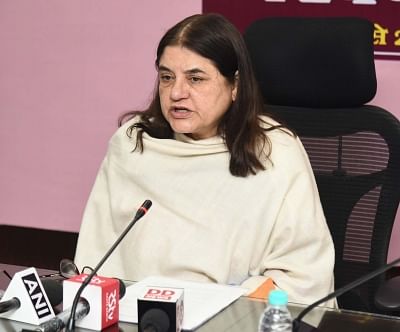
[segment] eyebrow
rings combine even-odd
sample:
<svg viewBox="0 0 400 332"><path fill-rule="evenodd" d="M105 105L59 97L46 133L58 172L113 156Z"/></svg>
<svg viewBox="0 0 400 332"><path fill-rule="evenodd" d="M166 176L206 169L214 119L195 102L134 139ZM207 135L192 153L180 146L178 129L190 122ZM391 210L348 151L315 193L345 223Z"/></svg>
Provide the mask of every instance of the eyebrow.
<svg viewBox="0 0 400 332"><path fill-rule="evenodd" d="M208 74L205 71L199 68L191 68L193 69L186 70L185 73L188 74L195 74L199 73ZM166 71L173 72L172 70L165 66L161 65L158 67L158 71Z"/></svg>

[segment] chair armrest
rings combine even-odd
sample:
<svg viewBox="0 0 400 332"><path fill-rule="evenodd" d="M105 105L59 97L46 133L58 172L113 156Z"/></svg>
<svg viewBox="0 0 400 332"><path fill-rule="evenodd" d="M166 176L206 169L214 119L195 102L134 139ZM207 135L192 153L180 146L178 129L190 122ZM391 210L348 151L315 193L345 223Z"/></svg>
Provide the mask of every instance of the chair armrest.
<svg viewBox="0 0 400 332"><path fill-rule="evenodd" d="M400 311L400 277L395 277L388 280L381 284L378 289L375 295L375 303L377 307L383 310L388 311Z"/></svg>

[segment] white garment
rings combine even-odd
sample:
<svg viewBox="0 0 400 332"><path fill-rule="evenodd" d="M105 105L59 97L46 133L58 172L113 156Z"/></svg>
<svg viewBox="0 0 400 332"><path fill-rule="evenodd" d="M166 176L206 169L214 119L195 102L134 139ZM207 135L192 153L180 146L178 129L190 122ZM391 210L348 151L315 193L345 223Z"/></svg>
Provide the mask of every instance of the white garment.
<svg viewBox="0 0 400 332"><path fill-rule="evenodd" d="M150 275L160 275L194 281L241 285L253 291L269 277L273 279L277 286L288 291L290 302L309 303L324 296L333 290L334 248L321 206L313 174L307 156L299 139L279 129L267 133L272 143L272 166L269 162L266 170L244 178L232 176L229 171L229 154L221 138L217 137L201 140L193 140L182 134L177 134L175 139L157 139L143 134L144 152L133 151L136 140L136 132L129 138L125 131L135 120L131 120L120 128L110 140L108 152L102 164L86 207L80 232L76 255L76 263L81 267L85 265L95 266L132 219L137 208L147 199L152 200L153 205L146 216L138 222L100 270L100 274L131 280L139 280Z"/></svg>

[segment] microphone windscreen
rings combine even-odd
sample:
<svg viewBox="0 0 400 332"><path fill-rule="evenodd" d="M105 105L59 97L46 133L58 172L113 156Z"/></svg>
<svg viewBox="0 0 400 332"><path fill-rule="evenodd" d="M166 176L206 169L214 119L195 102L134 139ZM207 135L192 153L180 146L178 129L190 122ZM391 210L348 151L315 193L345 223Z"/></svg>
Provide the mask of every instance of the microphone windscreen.
<svg viewBox="0 0 400 332"><path fill-rule="evenodd" d="M147 200L143 203L142 207L146 209L147 211L152 205L152 201L148 200Z"/></svg>
<svg viewBox="0 0 400 332"><path fill-rule="evenodd" d="M149 331L166 332L169 330L170 324L169 318L167 314L163 310L156 308L147 311L143 316L141 322L141 331Z"/></svg>
<svg viewBox="0 0 400 332"><path fill-rule="evenodd" d="M116 279L119 281L119 298L122 299L125 295L126 291L126 287L124 282L121 279L117 278L113 278Z"/></svg>
<svg viewBox="0 0 400 332"><path fill-rule="evenodd" d="M159 332L164 331L174 331L178 332L182 330L183 317L184 311L184 305L183 300L184 296L182 288L172 288L148 286L143 289L143 291L137 299L137 303L138 323L141 328L140 331L150 331L154 330ZM155 329L156 325L161 329ZM143 328L148 325L147 330Z"/></svg>
<svg viewBox="0 0 400 332"><path fill-rule="evenodd" d="M42 279L41 281L45 292L49 300L52 307L55 307L62 303L63 297L63 287L62 282L57 280L51 279Z"/></svg>

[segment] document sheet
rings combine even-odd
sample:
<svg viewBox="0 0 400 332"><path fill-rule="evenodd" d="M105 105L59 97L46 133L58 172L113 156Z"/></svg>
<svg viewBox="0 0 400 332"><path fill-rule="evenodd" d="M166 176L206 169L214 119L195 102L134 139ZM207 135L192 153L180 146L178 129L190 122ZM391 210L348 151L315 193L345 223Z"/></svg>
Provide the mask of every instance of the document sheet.
<svg viewBox="0 0 400 332"><path fill-rule="evenodd" d="M184 281L162 277L148 277L141 281L127 287L125 296L120 302L120 321L138 323L137 310L137 299L143 292L146 287L153 286L159 287L184 288L184 307L183 330L190 330L195 329L228 306L242 295L246 293L246 289L236 286L232 286L209 283L200 283Z"/></svg>

